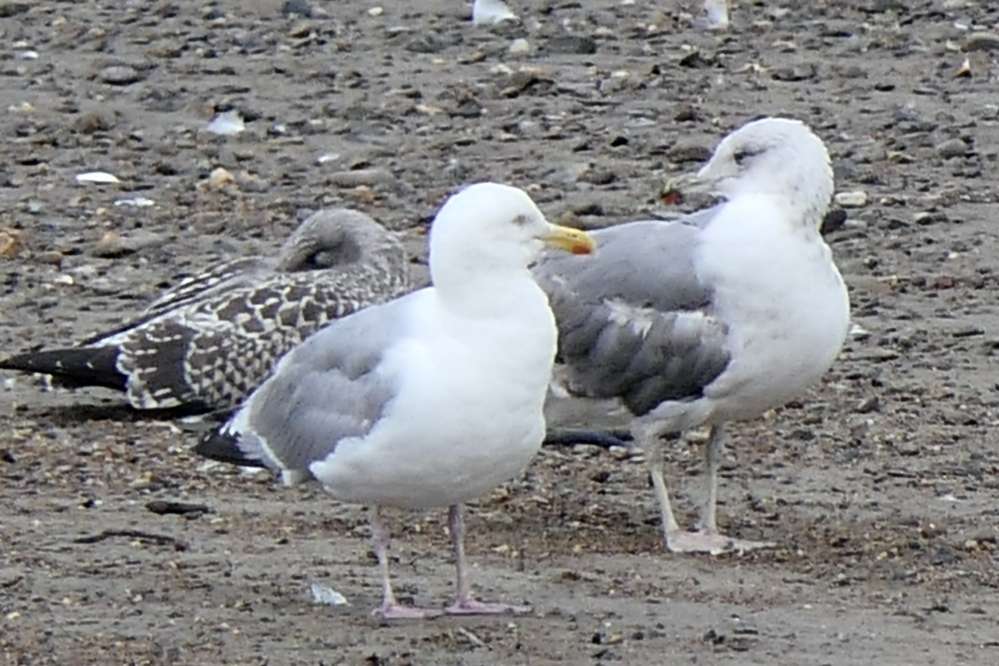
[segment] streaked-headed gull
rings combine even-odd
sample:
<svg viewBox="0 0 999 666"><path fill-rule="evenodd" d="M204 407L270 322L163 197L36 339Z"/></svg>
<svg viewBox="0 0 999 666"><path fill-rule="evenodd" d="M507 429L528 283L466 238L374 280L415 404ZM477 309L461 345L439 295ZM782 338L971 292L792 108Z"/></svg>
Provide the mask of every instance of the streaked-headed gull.
<svg viewBox="0 0 999 666"><path fill-rule="evenodd" d="M730 549L744 550L761 544L729 538L719 532L716 521L717 473L727 421L753 418L798 396L823 375L839 353L849 326L849 305L846 287L818 230L833 192L833 176L826 147L802 122L768 117L749 123L726 137L700 172L677 183L680 189L709 191L725 199L721 204L673 222L636 222L593 232L601 251L589 263L558 255L544 256L534 272L550 299L559 327L560 366L547 412L552 427L588 425L594 427L626 425L648 455L668 550L718 553ZM706 456L707 493L697 532L682 531L674 517L662 470L661 435L710 425ZM559 396L583 396L591 400L562 400Z"/></svg>

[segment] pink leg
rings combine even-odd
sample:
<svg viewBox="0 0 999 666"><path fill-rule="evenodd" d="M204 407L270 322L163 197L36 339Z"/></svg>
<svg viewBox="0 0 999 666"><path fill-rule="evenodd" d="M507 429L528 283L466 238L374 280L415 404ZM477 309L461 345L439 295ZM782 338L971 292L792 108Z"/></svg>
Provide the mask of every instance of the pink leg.
<svg viewBox="0 0 999 666"><path fill-rule="evenodd" d="M457 570L457 590L455 602L444 611L448 614L457 615L516 614L526 613L530 611L529 607L518 606L496 603L484 603L472 598L468 581L463 541L464 535L464 522L462 508L460 504L449 507L449 527L451 534Z"/></svg>
<svg viewBox="0 0 999 666"><path fill-rule="evenodd" d="M402 606L396 600L391 584L388 569L388 557L387 552L390 540L390 535L388 529L381 520L379 507L374 505L371 509L370 521L372 532L372 539L377 558L382 579L383 599L381 606L373 611L372 615L382 620L407 619L423 619L436 617L441 615L441 611L434 609L426 609Z"/></svg>
<svg viewBox="0 0 999 666"><path fill-rule="evenodd" d="M775 544L768 542L759 542L728 537L718 531L716 519L718 482L717 477L721 454L726 436L723 426L719 424L712 426L705 450L705 462L706 496L697 530L692 532L683 531L674 522L673 529L666 529L667 548L673 552L698 552L716 555L728 552L744 552L756 549L773 547Z"/></svg>

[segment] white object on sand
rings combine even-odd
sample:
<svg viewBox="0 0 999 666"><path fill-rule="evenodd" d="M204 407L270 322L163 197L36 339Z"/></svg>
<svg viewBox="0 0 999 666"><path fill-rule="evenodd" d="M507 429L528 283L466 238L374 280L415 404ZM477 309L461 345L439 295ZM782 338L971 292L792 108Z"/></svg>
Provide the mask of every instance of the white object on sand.
<svg viewBox="0 0 999 666"><path fill-rule="evenodd" d="M319 583L311 583L310 589L314 603L324 605L335 606L350 605L346 597L329 586Z"/></svg>
<svg viewBox="0 0 999 666"><path fill-rule="evenodd" d="M729 24L729 16L727 0L705 0L704 5L704 16L706 27L713 30L724 30L728 28Z"/></svg>
<svg viewBox="0 0 999 666"><path fill-rule="evenodd" d="M115 184L120 183L119 179L111 173L98 171L97 171L78 174L74 179L79 183L84 184L88 183L101 184Z"/></svg>
<svg viewBox="0 0 999 666"><path fill-rule="evenodd" d="M475 26L481 26L492 25L507 21L512 21L518 19L517 15L511 10L503 0L475 0L473 4L472 15L472 21Z"/></svg>
<svg viewBox="0 0 999 666"><path fill-rule="evenodd" d="M245 131L245 124L243 118L237 110L231 110L216 115L214 119L205 127L205 130L211 133L222 136L233 136Z"/></svg>

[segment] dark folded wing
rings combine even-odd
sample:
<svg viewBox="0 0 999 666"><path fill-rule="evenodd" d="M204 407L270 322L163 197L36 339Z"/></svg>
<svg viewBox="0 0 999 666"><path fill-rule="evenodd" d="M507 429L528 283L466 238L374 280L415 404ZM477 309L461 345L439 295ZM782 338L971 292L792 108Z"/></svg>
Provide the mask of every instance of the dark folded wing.
<svg viewBox="0 0 999 666"><path fill-rule="evenodd" d="M277 273L260 282L166 314L131 331L120 342L119 369L130 378L128 393L133 406L159 409L195 403L212 410L237 405L266 378L282 356L327 323L396 296L407 288L404 278L373 291L369 284L380 277L375 268L361 267L350 273Z"/></svg>
<svg viewBox="0 0 999 666"><path fill-rule="evenodd" d="M712 289L698 279L696 263L700 233L709 220L707 213L700 213L690 222L636 222L593 232L599 248L595 256L586 258L552 254L544 256L533 271L548 296L559 327L559 358L570 368L570 391L594 397L620 397L635 414L644 414L665 400L695 400L726 367L731 357L726 346L727 327L712 315Z"/></svg>

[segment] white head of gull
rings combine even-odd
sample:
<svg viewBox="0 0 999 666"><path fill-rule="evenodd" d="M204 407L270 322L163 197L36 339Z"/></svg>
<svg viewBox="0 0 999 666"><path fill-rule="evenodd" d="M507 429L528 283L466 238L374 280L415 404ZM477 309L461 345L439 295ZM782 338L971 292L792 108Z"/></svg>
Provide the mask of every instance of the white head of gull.
<svg viewBox="0 0 999 666"><path fill-rule="evenodd" d="M551 425L601 425L613 400L638 443L647 450L668 550L719 553L731 549L743 550L768 544L730 538L720 533L716 525L717 472L727 421L753 418L798 396L825 373L841 349L850 322L847 290L818 230L833 191L833 177L825 145L801 121L767 118L749 123L726 137L700 172L674 181L674 189L708 191L726 199L719 205L672 222L634 222L593 233L602 250L590 263L546 255L534 271L549 297L558 322L560 356L566 365L555 372L565 383L555 387L547 411ZM703 425L712 427L705 453L708 489L698 531L681 531L673 514L663 474L659 437ZM590 401L559 400L566 395L585 397Z"/></svg>
<svg viewBox="0 0 999 666"><path fill-rule="evenodd" d="M316 478L337 500L372 505L372 532L383 580L383 602L376 612L381 618L428 617L440 611L399 606L393 593L387 569L388 532L378 512L386 506L414 509L447 506L457 568L457 596L446 612L456 614L512 612L518 607L481 603L471 597L464 561L462 504L520 473L539 449L544 433L543 406L555 352L556 328L546 298L527 268L545 244L584 254L594 249L591 239L583 232L549 224L525 192L505 185L486 183L470 186L447 201L434 220L430 239L432 286L332 323L289 353L222 431L202 442L198 452L231 462L262 464L282 474L287 482Z"/></svg>

